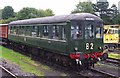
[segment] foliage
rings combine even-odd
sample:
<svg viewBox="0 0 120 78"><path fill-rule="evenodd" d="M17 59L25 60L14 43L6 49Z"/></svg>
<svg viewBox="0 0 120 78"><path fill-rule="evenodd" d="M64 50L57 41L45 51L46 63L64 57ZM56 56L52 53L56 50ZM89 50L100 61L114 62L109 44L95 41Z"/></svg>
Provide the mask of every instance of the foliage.
<svg viewBox="0 0 120 78"><path fill-rule="evenodd" d="M120 13L116 16L116 19L115 17L113 21L114 23L115 24L119 24L120 26Z"/></svg>
<svg viewBox="0 0 120 78"><path fill-rule="evenodd" d="M73 10L72 13L79 13L83 12L90 13L94 13L93 9L92 8L92 3L90 2L80 2L76 5L76 9Z"/></svg>
<svg viewBox="0 0 120 78"><path fill-rule="evenodd" d="M14 17L14 9L10 6L6 6L2 11L2 17L3 19L7 19L13 17Z"/></svg>
<svg viewBox="0 0 120 78"><path fill-rule="evenodd" d="M1 19L0 22L0 24L2 24L6 23L6 20Z"/></svg>
<svg viewBox="0 0 120 78"><path fill-rule="evenodd" d="M98 12L100 16L104 21L105 24L116 24L116 21L114 21L116 18L118 14L118 11L116 5L114 4L109 8L108 9L109 5L109 2L99 2L99 1L95 4L93 4L93 9L95 12L96 14Z"/></svg>
<svg viewBox="0 0 120 78"><path fill-rule="evenodd" d="M103 19L104 23L105 24L120 24L119 22L120 20L120 18L117 17L119 17L117 8L115 4L113 4L109 9L109 2L105 1L101 2L102 1L98 1L96 2L98 3L94 4L90 2L80 2L76 5L76 9L75 9L70 13L79 13L83 12L92 13L96 15L101 17Z"/></svg>
<svg viewBox="0 0 120 78"><path fill-rule="evenodd" d="M47 9L45 10L39 9L38 12L38 17L42 17L49 16L53 16L54 15L52 10L51 9Z"/></svg>
<svg viewBox="0 0 120 78"><path fill-rule="evenodd" d="M17 18L20 19L26 19L33 18L37 17L37 10L35 8L31 8L27 7L25 8L24 8L18 12Z"/></svg>
<svg viewBox="0 0 120 78"><path fill-rule="evenodd" d="M6 24L7 23L17 20L17 18L15 16L14 18L10 18L6 20Z"/></svg>
<svg viewBox="0 0 120 78"><path fill-rule="evenodd" d="M15 17L13 18L9 18L5 20L0 20L0 23L3 24L4 24L17 20L17 18Z"/></svg>
<svg viewBox="0 0 120 78"><path fill-rule="evenodd" d="M39 10L38 10L34 8L31 8L27 7L25 8L24 8L18 12L17 17L19 19L26 19L40 17L50 16L54 15L51 9L46 9L45 11L41 9Z"/></svg>

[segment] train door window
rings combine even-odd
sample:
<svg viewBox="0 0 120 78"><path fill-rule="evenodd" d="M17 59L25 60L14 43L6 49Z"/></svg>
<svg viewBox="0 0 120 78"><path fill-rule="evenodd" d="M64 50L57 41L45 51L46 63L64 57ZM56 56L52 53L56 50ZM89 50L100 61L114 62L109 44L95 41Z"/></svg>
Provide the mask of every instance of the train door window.
<svg viewBox="0 0 120 78"><path fill-rule="evenodd" d="M94 29L94 25L91 23L86 23L85 26L85 39L89 39L94 38L94 31L93 33Z"/></svg>
<svg viewBox="0 0 120 78"><path fill-rule="evenodd" d="M16 26L14 26L13 29L13 34L16 35Z"/></svg>
<svg viewBox="0 0 120 78"><path fill-rule="evenodd" d="M43 26L43 36L44 38L48 38L48 26Z"/></svg>
<svg viewBox="0 0 120 78"><path fill-rule="evenodd" d="M61 30L62 28L62 40L65 40L66 38L65 30L65 26L62 26Z"/></svg>
<svg viewBox="0 0 120 78"><path fill-rule="evenodd" d="M96 33L95 31L96 38L102 38L103 33L102 32L102 27L96 27Z"/></svg>
<svg viewBox="0 0 120 78"><path fill-rule="evenodd" d="M12 26L11 30L11 34L14 34L14 26Z"/></svg>
<svg viewBox="0 0 120 78"><path fill-rule="evenodd" d="M53 26L52 37L54 39L59 39L59 26Z"/></svg>
<svg viewBox="0 0 120 78"><path fill-rule="evenodd" d="M9 26L9 34L11 34L12 26Z"/></svg>

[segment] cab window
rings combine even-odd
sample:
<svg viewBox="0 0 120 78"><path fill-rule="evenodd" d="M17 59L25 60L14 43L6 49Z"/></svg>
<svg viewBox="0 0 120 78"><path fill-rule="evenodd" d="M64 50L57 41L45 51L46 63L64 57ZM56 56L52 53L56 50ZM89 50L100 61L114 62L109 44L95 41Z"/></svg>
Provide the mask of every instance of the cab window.
<svg viewBox="0 0 120 78"><path fill-rule="evenodd" d="M81 39L83 36L82 32L83 34L82 29L82 23L80 22L73 22L73 24L71 26L71 38L74 39Z"/></svg>
<svg viewBox="0 0 120 78"><path fill-rule="evenodd" d="M94 27L92 23L87 23L85 26L85 39L89 39L94 38L94 33L93 30L94 32Z"/></svg>
<svg viewBox="0 0 120 78"><path fill-rule="evenodd" d="M96 27L96 33L95 31L96 38L102 38L103 33L102 32L102 27Z"/></svg>

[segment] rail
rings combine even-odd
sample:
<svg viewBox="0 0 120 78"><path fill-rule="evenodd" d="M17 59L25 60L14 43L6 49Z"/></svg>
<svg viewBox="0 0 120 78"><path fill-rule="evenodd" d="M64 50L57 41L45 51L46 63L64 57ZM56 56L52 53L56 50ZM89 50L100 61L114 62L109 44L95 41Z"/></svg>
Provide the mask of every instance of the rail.
<svg viewBox="0 0 120 78"><path fill-rule="evenodd" d="M4 70L13 77L16 78L18 77L12 73L5 68L1 65L0 64L0 68L2 68Z"/></svg>

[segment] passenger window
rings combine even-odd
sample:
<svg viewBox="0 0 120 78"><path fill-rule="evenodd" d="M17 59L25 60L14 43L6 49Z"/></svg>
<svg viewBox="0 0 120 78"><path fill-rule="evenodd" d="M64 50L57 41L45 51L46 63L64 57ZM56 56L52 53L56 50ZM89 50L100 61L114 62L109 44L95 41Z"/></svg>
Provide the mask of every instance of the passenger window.
<svg viewBox="0 0 120 78"><path fill-rule="evenodd" d="M59 26L53 26L52 37L54 39L59 39Z"/></svg>
<svg viewBox="0 0 120 78"><path fill-rule="evenodd" d="M48 38L48 26L43 26L43 36L44 38Z"/></svg>
<svg viewBox="0 0 120 78"><path fill-rule="evenodd" d="M87 23L89 24L86 24L85 29L85 39L89 39L94 38L93 25L91 23Z"/></svg>

